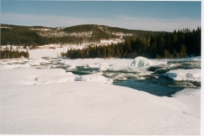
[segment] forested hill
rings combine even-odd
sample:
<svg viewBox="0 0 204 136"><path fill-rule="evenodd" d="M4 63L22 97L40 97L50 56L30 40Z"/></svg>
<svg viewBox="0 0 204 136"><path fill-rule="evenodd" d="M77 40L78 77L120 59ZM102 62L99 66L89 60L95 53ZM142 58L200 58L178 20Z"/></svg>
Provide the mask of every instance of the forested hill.
<svg viewBox="0 0 204 136"><path fill-rule="evenodd" d="M130 30L122 28L113 27L101 25L80 25L69 27L60 27L52 28L54 27L34 26L21 26L13 25L1 24L1 45L23 45L32 46L48 44L57 43L62 44L67 43L80 44L84 42L98 42L102 39L109 39L118 38L133 37L137 38L153 36L160 34L163 34L168 32L156 32L152 31L134 30Z"/></svg>
<svg viewBox="0 0 204 136"><path fill-rule="evenodd" d="M157 35L151 35L144 37L126 37L124 43L119 43L115 45L103 46L98 46L96 45L91 47L85 48L82 50L72 49L66 52L61 53L62 57L75 58L93 58L97 57L104 58L116 57L125 58L134 58L138 56L145 56L149 58L184 58L187 56L195 55L196 56L200 56L201 54L201 29L199 26L196 30L192 30L186 29L175 31L172 33L161 33Z"/></svg>
<svg viewBox="0 0 204 136"><path fill-rule="evenodd" d="M84 43L91 42L95 45L82 50L71 50L68 52L62 54L62 56L73 58L84 58L105 57L103 58L112 57L133 57L143 55L154 58L171 58L186 57L186 55L201 55L201 28L199 27L193 30L186 29L180 30L176 30L173 32L159 32L136 30L131 30L120 28L101 25L80 25L69 27L58 27L56 28L40 26L21 26L1 24L1 45L12 45L35 46L49 44L65 44L69 43L74 44L80 44ZM124 39L125 43L119 43L116 45L105 46L97 47L97 43L99 43L101 39L118 39L116 38Z"/></svg>
<svg viewBox="0 0 204 136"><path fill-rule="evenodd" d="M102 25L78 25L76 26L75 26L64 28L64 32L65 31L68 33L78 33L76 32L80 33L87 32L92 32L92 36L97 35L100 37L100 36L105 35L114 37L115 35L116 37L123 36L134 36L143 37L149 35L156 35L160 33L167 33L165 32L150 31L138 30L131 30L117 27L113 27Z"/></svg>

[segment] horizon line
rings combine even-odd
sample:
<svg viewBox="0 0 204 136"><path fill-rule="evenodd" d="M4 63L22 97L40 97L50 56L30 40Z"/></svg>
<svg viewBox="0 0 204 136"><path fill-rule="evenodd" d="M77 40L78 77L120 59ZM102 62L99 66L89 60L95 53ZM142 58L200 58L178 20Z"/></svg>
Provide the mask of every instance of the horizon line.
<svg viewBox="0 0 204 136"><path fill-rule="evenodd" d="M84 24L82 24L84 23L75 25L67 26L60 26L54 27L54 26L38 25L24 25L14 24L4 23L0 23L2 25L0 26L5 25L17 26L28 27L40 27L55 28L61 28L59 27L64 28L66 28L78 26L87 25L92 25L103 26L116 28L130 30L143 31L158 32L172 32L186 29L190 29L190 31L191 29L186 27L179 29L174 29L173 31L163 30L154 30L138 29L132 29L120 27L107 25L101 24L93 24L95 23L91 24L92 23L88 24L90 23ZM201 26L197 26L197 27L191 30L196 30L196 29L201 28Z"/></svg>

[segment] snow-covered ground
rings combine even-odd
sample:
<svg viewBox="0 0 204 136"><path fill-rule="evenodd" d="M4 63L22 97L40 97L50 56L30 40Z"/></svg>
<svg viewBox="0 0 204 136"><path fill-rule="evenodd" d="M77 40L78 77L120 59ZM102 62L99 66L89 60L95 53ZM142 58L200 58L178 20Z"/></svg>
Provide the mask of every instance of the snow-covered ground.
<svg viewBox="0 0 204 136"><path fill-rule="evenodd" d="M167 64L167 60L146 60L142 58L133 60L134 59L73 59L75 60L58 58L52 59L48 58L42 59L41 57L45 56L56 57L58 52L57 49L50 53L50 49L43 49L39 50L30 50L31 59L21 59L1 60L0 81L0 134L90 134L125 134L146 135L150 134L155 135L163 134L168 135L200 135L200 122L201 118L200 111L200 104L201 88L186 88L170 97L161 97L149 94L143 91L133 89L126 87L112 85L113 79L103 76L103 70L116 71L124 70L133 72L137 70L143 74L152 74L141 66L154 66ZM170 78L175 76L169 76L170 72L184 80L190 80L200 81L199 70L172 70L166 73ZM76 67L99 69L96 73L85 75L78 75L65 71L71 69L76 69ZM60 68L52 68L57 66L65 67L64 69ZM141 64L139 66L134 64Z"/></svg>
<svg viewBox="0 0 204 136"><path fill-rule="evenodd" d="M61 52L67 52L67 50L74 49L80 49L87 48L87 47L95 45L100 46L106 46L111 44L115 44L124 42L124 40L122 39L110 39L108 40L102 40L99 42L86 42L79 44L81 45L71 44L51 44L40 46L37 47L40 49L35 49L29 50L30 56L30 58L40 58L46 56L59 57ZM11 46L13 50L18 48L20 50L26 51L23 46L9 45L1 45L0 47L1 49L5 49L6 47L10 49Z"/></svg>
<svg viewBox="0 0 204 136"><path fill-rule="evenodd" d="M79 45L72 44L62 45L62 46L59 44L51 44L47 45L39 46L38 45L39 49L29 49L29 52L30 58L39 58L49 56L54 57L58 57L62 56L59 54L62 52L67 52L67 50L74 49L82 49L87 47L89 45L85 44ZM15 49L19 48L17 49L25 51L27 50L23 48L23 46L7 45L1 46L2 50L3 49L7 47L10 49L11 46L13 48L11 49Z"/></svg>

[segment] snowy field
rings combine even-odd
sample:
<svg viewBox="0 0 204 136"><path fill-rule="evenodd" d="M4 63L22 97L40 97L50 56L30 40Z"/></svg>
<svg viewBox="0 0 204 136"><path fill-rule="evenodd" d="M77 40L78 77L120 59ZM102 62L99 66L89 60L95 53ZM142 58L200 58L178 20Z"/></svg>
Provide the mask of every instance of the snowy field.
<svg viewBox="0 0 204 136"><path fill-rule="evenodd" d="M44 49L30 50L30 59L20 59L0 60L1 67L0 74L0 134L82 134L94 135L97 134L114 134L118 135L123 134L146 135L200 135L200 130L201 126L200 103L201 90L200 86L201 78L201 70L197 65L201 58L193 58L187 63L186 59L173 61L180 61L179 64L175 62L168 64L168 60L164 59L158 60L151 60L141 57L134 59L74 59L68 59L56 58L63 48L54 50L50 49ZM182 90L171 95L171 97L153 95L143 90L138 90L130 87L113 85L117 81L128 81L129 78L142 82L147 80L151 82L155 80L165 79L169 82L163 82L166 86L170 84L182 86ZM189 62L193 65L197 67L190 67ZM186 63L184 67L181 63ZM151 88L153 92L155 88Z"/></svg>

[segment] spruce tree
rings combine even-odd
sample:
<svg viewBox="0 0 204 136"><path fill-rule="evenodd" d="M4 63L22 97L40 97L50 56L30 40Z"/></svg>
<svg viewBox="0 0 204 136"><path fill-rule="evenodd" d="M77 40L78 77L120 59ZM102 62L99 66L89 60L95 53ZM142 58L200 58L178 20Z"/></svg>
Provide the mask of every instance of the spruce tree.
<svg viewBox="0 0 204 136"><path fill-rule="evenodd" d="M185 45L183 43L180 50L180 56L181 58L185 58L187 56L186 52L187 50Z"/></svg>

